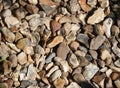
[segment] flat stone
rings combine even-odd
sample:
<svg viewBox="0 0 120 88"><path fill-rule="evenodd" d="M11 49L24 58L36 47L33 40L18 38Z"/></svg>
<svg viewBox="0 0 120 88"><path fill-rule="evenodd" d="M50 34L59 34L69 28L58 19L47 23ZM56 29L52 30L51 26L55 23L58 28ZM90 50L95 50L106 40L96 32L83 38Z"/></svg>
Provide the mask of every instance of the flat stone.
<svg viewBox="0 0 120 88"><path fill-rule="evenodd" d="M56 70L51 76L51 80L53 81L57 79L58 77L59 79L62 74L61 70Z"/></svg>
<svg viewBox="0 0 120 88"><path fill-rule="evenodd" d="M20 52L22 53L19 53L17 57L19 64L24 65L26 62L27 64L27 56L24 52Z"/></svg>
<svg viewBox="0 0 120 88"><path fill-rule="evenodd" d="M51 29L54 36L55 32L61 28L61 24L58 22L54 20L53 19L50 23L51 25Z"/></svg>
<svg viewBox="0 0 120 88"><path fill-rule="evenodd" d="M101 22L104 18L105 17L104 10L105 9L99 8L95 11L94 11L93 15L88 18L87 23L89 24L93 24ZM100 14L102 15L99 15Z"/></svg>
<svg viewBox="0 0 120 88"><path fill-rule="evenodd" d="M72 82L65 88L81 88L76 82Z"/></svg>
<svg viewBox="0 0 120 88"><path fill-rule="evenodd" d="M89 52L94 59L97 59L98 54L97 53L95 50L89 50Z"/></svg>
<svg viewBox="0 0 120 88"><path fill-rule="evenodd" d="M67 55L69 52L69 48L67 44L65 43L67 42L62 42L64 43L61 43L57 49L57 57L59 57L63 59L66 59Z"/></svg>
<svg viewBox="0 0 120 88"><path fill-rule="evenodd" d="M50 54L49 54L47 58L46 59L46 63L48 63L52 62L52 60L56 55L54 52Z"/></svg>
<svg viewBox="0 0 120 88"><path fill-rule="evenodd" d="M68 16L64 16L60 18L59 21L62 25L62 23L72 22L71 18Z"/></svg>
<svg viewBox="0 0 120 88"><path fill-rule="evenodd" d="M5 37L6 41L10 42L14 42L15 38L14 32L13 34L9 29L5 28L3 28L2 31Z"/></svg>
<svg viewBox="0 0 120 88"><path fill-rule="evenodd" d="M79 63L76 56L74 56L76 55L72 53L68 60L72 68L77 68L75 67L79 66Z"/></svg>
<svg viewBox="0 0 120 88"><path fill-rule="evenodd" d="M37 76L37 72L34 66L32 65L34 64L30 64L28 68L27 77L27 78L31 80L35 80Z"/></svg>
<svg viewBox="0 0 120 88"><path fill-rule="evenodd" d="M5 22L7 25L9 29L11 26L15 26L18 27L20 23L18 19L16 17L12 16L9 16L5 18Z"/></svg>
<svg viewBox="0 0 120 88"><path fill-rule="evenodd" d="M105 36L99 35L97 37L92 39L90 45L90 49L92 49L96 50L102 45L105 40Z"/></svg>
<svg viewBox="0 0 120 88"><path fill-rule="evenodd" d="M65 81L64 80L64 79L59 78L55 80L53 84L54 84L55 88L64 88Z"/></svg>
<svg viewBox="0 0 120 88"><path fill-rule="evenodd" d="M12 13L10 9L5 9L7 10L4 10L2 14L4 16L2 17L7 17L12 15Z"/></svg>
<svg viewBox="0 0 120 88"><path fill-rule="evenodd" d="M78 41L83 44L88 48L89 47L89 43L88 40L89 42L89 37L87 35L83 34L82 35L81 33L77 35L77 41Z"/></svg>
<svg viewBox="0 0 120 88"><path fill-rule="evenodd" d="M111 59L112 56L111 55L109 51L105 49L103 50L101 50L101 58L102 60Z"/></svg>
<svg viewBox="0 0 120 88"><path fill-rule="evenodd" d="M105 19L105 21L103 23L103 27L105 31L105 33L108 38L111 37L111 27L113 23L113 20L110 18L109 18Z"/></svg>
<svg viewBox="0 0 120 88"><path fill-rule="evenodd" d="M68 42L68 43L74 41L75 41L76 37L76 33L73 31L71 32L70 33L70 34L66 36L66 38Z"/></svg>
<svg viewBox="0 0 120 88"><path fill-rule="evenodd" d="M80 84L80 83L85 82L85 80L84 76L80 73L75 73L77 74L74 74L73 78L75 81L76 82Z"/></svg>
<svg viewBox="0 0 120 88"><path fill-rule="evenodd" d="M24 46L29 46L30 44L30 40L27 38L24 38L20 39L17 43L17 47L20 49L24 49L26 47Z"/></svg>
<svg viewBox="0 0 120 88"><path fill-rule="evenodd" d="M63 37L61 36L56 36L53 40L53 41L48 44L47 47L52 48L59 44L59 43L63 42Z"/></svg>
<svg viewBox="0 0 120 88"><path fill-rule="evenodd" d="M85 72L84 70L83 74L86 80L91 80L96 73L98 72L99 68L95 65L91 63L89 65L85 67Z"/></svg>

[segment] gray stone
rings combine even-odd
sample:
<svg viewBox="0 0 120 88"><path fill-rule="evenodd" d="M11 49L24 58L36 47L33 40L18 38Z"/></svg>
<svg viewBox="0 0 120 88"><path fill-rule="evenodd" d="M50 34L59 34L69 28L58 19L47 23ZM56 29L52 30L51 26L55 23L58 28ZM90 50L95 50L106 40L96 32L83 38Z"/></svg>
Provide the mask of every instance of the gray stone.
<svg viewBox="0 0 120 88"><path fill-rule="evenodd" d="M86 80L91 80L96 73L98 72L99 68L95 65L91 63L89 65L85 67L85 72L84 70L83 74Z"/></svg>
<svg viewBox="0 0 120 88"><path fill-rule="evenodd" d="M47 57L45 62L48 63L52 62L52 59L56 56L54 52L49 55L47 56L49 57Z"/></svg>
<svg viewBox="0 0 120 88"><path fill-rule="evenodd" d="M89 37L87 35L83 34L82 35L81 33L77 35L77 40L81 43L83 43L88 49L89 45L89 41L88 43L89 40Z"/></svg>

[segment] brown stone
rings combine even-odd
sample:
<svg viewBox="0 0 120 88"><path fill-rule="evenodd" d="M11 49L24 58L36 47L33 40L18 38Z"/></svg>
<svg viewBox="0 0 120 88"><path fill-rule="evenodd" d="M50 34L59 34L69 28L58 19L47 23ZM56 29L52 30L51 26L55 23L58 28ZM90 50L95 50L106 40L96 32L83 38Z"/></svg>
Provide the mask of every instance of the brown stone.
<svg viewBox="0 0 120 88"><path fill-rule="evenodd" d="M34 14L38 13L39 10L37 6L33 5L29 5L29 3L26 7L26 8L29 13Z"/></svg>
<svg viewBox="0 0 120 88"><path fill-rule="evenodd" d="M66 59L68 52L69 54L69 49L67 44L65 43L67 42L64 42L60 44L57 50L57 56L63 59Z"/></svg>
<svg viewBox="0 0 120 88"><path fill-rule="evenodd" d="M61 24L58 22L54 20L53 19L50 23L51 25L51 29L54 36L55 34L55 32L61 28Z"/></svg>
<svg viewBox="0 0 120 88"><path fill-rule="evenodd" d="M54 83L55 88L64 88L65 81L64 80L64 79L59 78L55 80Z"/></svg>

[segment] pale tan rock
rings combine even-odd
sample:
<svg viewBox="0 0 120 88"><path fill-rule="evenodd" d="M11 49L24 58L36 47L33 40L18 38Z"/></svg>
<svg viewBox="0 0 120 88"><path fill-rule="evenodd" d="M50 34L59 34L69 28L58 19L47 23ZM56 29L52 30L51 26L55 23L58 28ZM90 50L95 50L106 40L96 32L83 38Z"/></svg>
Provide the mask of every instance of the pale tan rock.
<svg viewBox="0 0 120 88"><path fill-rule="evenodd" d="M12 16L9 16L5 18L5 21L9 29L11 26L17 26L18 27L20 23L18 19L17 18Z"/></svg>
<svg viewBox="0 0 120 88"><path fill-rule="evenodd" d="M63 88L65 83L64 79L59 78L55 80L54 83L55 88Z"/></svg>
<svg viewBox="0 0 120 88"><path fill-rule="evenodd" d="M63 37L61 36L56 36L53 40L53 41L48 44L47 47L51 48L54 47L60 43L63 42Z"/></svg>
<svg viewBox="0 0 120 88"><path fill-rule="evenodd" d="M98 1L100 4L102 8L108 7L109 5L109 0L98 0Z"/></svg>
<svg viewBox="0 0 120 88"><path fill-rule="evenodd" d="M101 58L102 60L111 59L111 55L109 51L105 49L103 50L101 50Z"/></svg>
<svg viewBox="0 0 120 88"><path fill-rule="evenodd" d="M117 88L120 88L120 80L119 79L113 82L115 83L115 84Z"/></svg>
<svg viewBox="0 0 120 88"><path fill-rule="evenodd" d="M38 2L38 0L28 0L29 3L32 4L36 5Z"/></svg>
<svg viewBox="0 0 120 88"><path fill-rule="evenodd" d="M4 73L5 75L9 74L12 70L11 71L12 67L12 63L9 61L4 61L3 63Z"/></svg>
<svg viewBox="0 0 120 88"><path fill-rule="evenodd" d="M61 70L57 70L50 76L52 77L50 77L52 81L56 80L58 77L59 79L62 74Z"/></svg>
<svg viewBox="0 0 120 88"><path fill-rule="evenodd" d="M28 46L24 47L23 51L27 54L31 55L34 54L34 51L32 46Z"/></svg>
<svg viewBox="0 0 120 88"><path fill-rule="evenodd" d="M50 69L48 73L47 72L46 77L50 77L50 75L54 72L60 68L58 66L54 66L54 67Z"/></svg>
<svg viewBox="0 0 120 88"><path fill-rule="evenodd" d="M25 65L23 64L27 63L27 56L24 52L20 52L22 53L18 54L17 59L18 57L18 61L21 65Z"/></svg>
<svg viewBox="0 0 120 88"><path fill-rule="evenodd" d="M80 46L78 42L74 41L70 44L70 48L73 50L77 50L79 46Z"/></svg>
<svg viewBox="0 0 120 88"><path fill-rule="evenodd" d="M111 27L113 23L113 22L112 18L108 18L104 20L106 21L103 22L103 27L105 31L105 33L108 38L111 37Z"/></svg>
<svg viewBox="0 0 120 88"><path fill-rule="evenodd" d="M101 22L103 20L105 16L104 11L104 10L105 9L99 8L95 11L94 11L93 15L88 18L87 23L89 24L93 24ZM100 14L101 14L101 15L100 16Z"/></svg>
<svg viewBox="0 0 120 88"><path fill-rule="evenodd" d="M110 76L113 71L110 69L109 68L106 72L106 76L109 77L110 77Z"/></svg>
<svg viewBox="0 0 120 88"><path fill-rule="evenodd" d="M57 57L56 56L54 60L57 61L55 62L59 64L61 69L63 70L61 71L68 72L70 68L67 61L61 58Z"/></svg>

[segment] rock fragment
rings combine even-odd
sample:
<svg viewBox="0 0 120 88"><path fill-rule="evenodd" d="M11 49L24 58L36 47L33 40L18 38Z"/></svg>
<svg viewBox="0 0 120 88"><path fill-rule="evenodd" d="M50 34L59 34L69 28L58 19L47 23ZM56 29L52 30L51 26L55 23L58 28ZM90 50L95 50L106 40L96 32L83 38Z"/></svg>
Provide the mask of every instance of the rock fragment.
<svg viewBox="0 0 120 88"><path fill-rule="evenodd" d="M108 50L105 49L101 51L101 59L103 60L107 59L111 59L111 55Z"/></svg>
<svg viewBox="0 0 120 88"><path fill-rule="evenodd" d="M56 36L51 43L50 43L46 46L50 48L54 47L60 43L63 42L63 37L61 36Z"/></svg>
<svg viewBox="0 0 120 88"><path fill-rule="evenodd" d="M81 43L83 43L88 49L89 45L89 41L88 43L89 40L89 37L87 35L83 34L78 34L77 36L77 40Z"/></svg>
<svg viewBox="0 0 120 88"><path fill-rule="evenodd" d="M23 52L22 52L18 54L17 59L18 57L18 61L21 65L25 65L23 64L27 63L27 55Z"/></svg>
<svg viewBox="0 0 120 88"><path fill-rule="evenodd" d="M9 29L5 28L3 28L2 31L5 37L6 41L10 42L14 42L15 38L14 32L13 34Z"/></svg>
<svg viewBox="0 0 120 88"><path fill-rule="evenodd" d="M31 80L35 80L37 76L37 72L34 66L32 65L34 64L30 64L28 68L27 77L27 78Z"/></svg>
<svg viewBox="0 0 120 88"><path fill-rule="evenodd" d="M53 81L57 79L57 78L61 78L59 77L63 74L62 73L60 70L56 70L51 76L51 80Z"/></svg>
<svg viewBox="0 0 120 88"><path fill-rule="evenodd" d="M76 56L74 55L76 54L71 54L68 60L72 68L74 68L78 67L79 63Z"/></svg>
<svg viewBox="0 0 120 88"><path fill-rule="evenodd" d="M62 42L64 43L61 43L57 49L57 57L59 57L63 59L66 59L67 55L69 52L69 48L67 44L65 43L67 42Z"/></svg>
<svg viewBox="0 0 120 88"><path fill-rule="evenodd" d="M90 45L90 49L92 49L96 50L102 45L105 40L105 36L99 35L97 37L92 39Z"/></svg>
<svg viewBox="0 0 120 88"><path fill-rule="evenodd" d="M65 83L64 79L59 78L55 80L54 83L55 88L63 88Z"/></svg>
<svg viewBox="0 0 120 88"><path fill-rule="evenodd" d="M88 0L79 0L79 3L81 7L85 12L89 12L91 9L89 5L87 5L86 1Z"/></svg>
<svg viewBox="0 0 120 88"><path fill-rule="evenodd" d="M111 18L107 18L103 23L103 27L105 31L105 33L108 38L111 37L111 27L113 23L113 20Z"/></svg>
<svg viewBox="0 0 120 88"><path fill-rule="evenodd" d="M5 18L5 21L8 27L9 28L13 26L14 26L18 27L20 23L18 19L16 17L12 16L9 16Z"/></svg>
<svg viewBox="0 0 120 88"><path fill-rule="evenodd" d="M87 22L88 24L92 24L92 25L100 22L104 19L105 15L104 13L104 9L100 8L99 8L95 11L94 11L93 15L88 18ZM100 14L102 15L99 15Z"/></svg>
<svg viewBox="0 0 120 88"><path fill-rule="evenodd" d="M84 70L83 74L86 80L88 80L92 79L94 75L98 72L99 68L95 65L91 63L89 65L85 67L85 72Z"/></svg>

